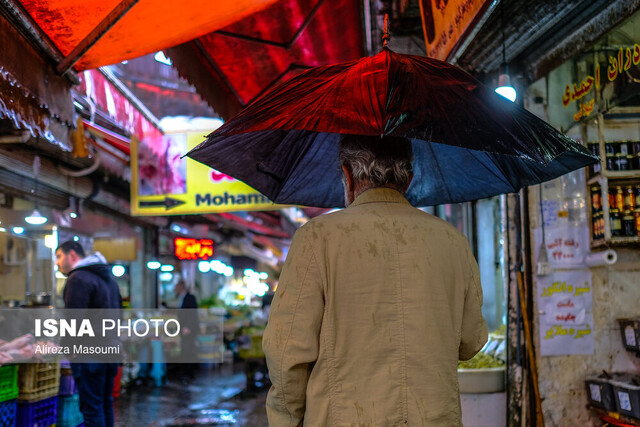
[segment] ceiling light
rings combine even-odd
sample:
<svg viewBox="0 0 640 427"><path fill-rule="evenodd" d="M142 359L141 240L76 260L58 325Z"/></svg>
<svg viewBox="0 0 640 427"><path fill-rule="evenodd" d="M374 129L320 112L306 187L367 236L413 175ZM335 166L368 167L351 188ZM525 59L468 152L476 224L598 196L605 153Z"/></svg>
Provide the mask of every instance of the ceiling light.
<svg viewBox="0 0 640 427"><path fill-rule="evenodd" d="M156 270L160 268L161 267L161 263L157 261L149 261L147 264L147 268L148 268L152 270Z"/></svg>
<svg viewBox="0 0 640 427"><path fill-rule="evenodd" d="M32 213L28 216L25 217L25 221L30 224L33 225L41 225L47 222L48 220L45 216L41 215L39 211L35 208Z"/></svg>
<svg viewBox="0 0 640 427"><path fill-rule="evenodd" d="M172 265L161 265L160 270L163 272L170 272L174 270L174 266Z"/></svg>
<svg viewBox="0 0 640 427"><path fill-rule="evenodd" d="M171 59L167 58L164 53L163 51L159 51L154 55L154 59L159 62L166 65L172 65L172 63Z"/></svg>
<svg viewBox="0 0 640 427"><path fill-rule="evenodd" d="M205 273L211 271L211 263L207 261L200 261L198 264L198 268L200 272Z"/></svg>
<svg viewBox="0 0 640 427"><path fill-rule="evenodd" d="M116 277L122 277L125 273L126 270L124 266L122 265L113 265L112 268L112 274Z"/></svg>
<svg viewBox="0 0 640 427"><path fill-rule="evenodd" d="M24 228L22 227L13 227L13 229L12 229L15 234L22 234L24 232Z"/></svg>
<svg viewBox="0 0 640 427"><path fill-rule="evenodd" d="M498 86L494 91L512 102L514 102L517 96L515 88L511 85L510 78L507 65L503 64L501 67L501 73L499 76L499 81Z"/></svg>

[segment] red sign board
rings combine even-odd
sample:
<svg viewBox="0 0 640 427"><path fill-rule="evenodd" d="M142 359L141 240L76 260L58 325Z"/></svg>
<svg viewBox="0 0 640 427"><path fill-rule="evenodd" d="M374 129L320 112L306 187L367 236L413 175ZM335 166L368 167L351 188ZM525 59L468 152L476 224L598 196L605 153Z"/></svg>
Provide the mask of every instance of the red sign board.
<svg viewBox="0 0 640 427"><path fill-rule="evenodd" d="M175 248L174 253L177 258L181 260L207 260L213 256L214 244L213 240L209 239L181 238L174 238L174 245Z"/></svg>

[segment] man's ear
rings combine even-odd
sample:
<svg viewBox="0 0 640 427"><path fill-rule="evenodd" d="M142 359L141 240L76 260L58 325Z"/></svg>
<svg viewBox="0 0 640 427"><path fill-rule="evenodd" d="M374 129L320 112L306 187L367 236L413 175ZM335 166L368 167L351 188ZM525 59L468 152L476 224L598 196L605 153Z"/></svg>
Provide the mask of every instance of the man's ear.
<svg viewBox="0 0 640 427"><path fill-rule="evenodd" d="M341 166L347 183L347 189L350 193L354 191L354 184L353 177L346 165L342 164Z"/></svg>

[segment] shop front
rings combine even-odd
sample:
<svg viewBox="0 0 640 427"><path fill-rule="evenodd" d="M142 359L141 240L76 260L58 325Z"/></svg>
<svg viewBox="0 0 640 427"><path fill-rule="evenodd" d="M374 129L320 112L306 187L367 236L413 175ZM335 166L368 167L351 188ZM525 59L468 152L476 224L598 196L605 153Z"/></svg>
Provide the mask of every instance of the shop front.
<svg viewBox="0 0 640 427"><path fill-rule="evenodd" d="M601 159L600 164L586 170L581 170L529 190L530 241L534 324L540 406L547 425L583 424L592 425L605 421L613 425L637 425L640 421L638 378L640 374L637 343L640 291L640 200L640 124L640 14L636 12L585 49L567 60L528 88L525 102L528 108L573 138L589 146Z"/></svg>

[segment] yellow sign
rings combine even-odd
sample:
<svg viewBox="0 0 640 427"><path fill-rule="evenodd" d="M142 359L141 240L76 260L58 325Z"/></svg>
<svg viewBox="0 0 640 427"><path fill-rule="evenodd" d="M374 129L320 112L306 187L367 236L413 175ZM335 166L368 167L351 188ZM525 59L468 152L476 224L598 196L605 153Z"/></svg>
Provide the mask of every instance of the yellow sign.
<svg viewBox="0 0 640 427"><path fill-rule="evenodd" d="M427 56L433 58L439 59L444 61L464 39L476 24L476 18L482 15L491 2L486 0L420 0L420 5Z"/></svg>
<svg viewBox="0 0 640 427"><path fill-rule="evenodd" d="M131 145L131 214L143 216L197 214L236 211L280 209L283 205L276 205L263 195L247 185L188 157L180 158L186 153L204 140L205 135L211 132L200 132L167 134L160 137L152 137L139 142L132 138Z"/></svg>

